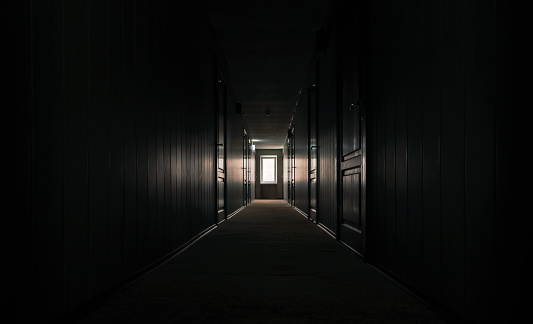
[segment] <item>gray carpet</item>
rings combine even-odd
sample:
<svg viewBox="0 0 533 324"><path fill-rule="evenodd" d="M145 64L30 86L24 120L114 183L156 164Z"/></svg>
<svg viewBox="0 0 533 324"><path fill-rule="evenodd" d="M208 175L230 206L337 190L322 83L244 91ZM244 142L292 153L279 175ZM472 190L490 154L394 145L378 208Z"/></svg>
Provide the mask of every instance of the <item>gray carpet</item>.
<svg viewBox="0 0 533 324"><path fill-rule="evenodd" d="M362 261L360 257L338 242L281 200L256 200L252 204L166 263L126 288L86 317L79 323L447 323L443 318L372 267Z"/></svg>

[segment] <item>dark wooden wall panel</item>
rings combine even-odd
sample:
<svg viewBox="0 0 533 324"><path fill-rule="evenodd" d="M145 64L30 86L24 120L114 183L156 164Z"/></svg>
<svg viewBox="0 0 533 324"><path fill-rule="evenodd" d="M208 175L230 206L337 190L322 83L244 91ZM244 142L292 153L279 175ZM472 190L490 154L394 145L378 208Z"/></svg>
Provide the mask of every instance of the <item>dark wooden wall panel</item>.
<svg viewBox="0 0 533 324"><path fill-rule="evenodd" d="M150 96L148 92L148 28L147 3L144 1L137 1L134 6L131 4L125 4L124 9L124 35L125 39L123 48L125 55L132 51L136 52L135 57L133 75L128 75L134 79L135 94L136 138L137 162L136 184L137 224L137 237L140 242L147 242L145 247L139 251L137 258L139 263L144 264L149 263L153 255L152 240L149 239L150 221L149 217L151 204L149 198L149 178L148 133L149 135L148 123Z"/></svg>
<svg viewBox="0 0 533 324"><path fill-rule="evenodd" d="M494 9L496 2L438 1L379 1L370 5L370 69L369 130L369 200L369 260L436 304L463 320L486 321L493 316L506 316L496 305L506 302L495 291L499 281L496 265L498 244L497 207L500 176L498 142L497 116L505 106L496 106L498 89L494 70L505 61L505 54L498 56L502 44L494 40L507 21Z"/></svg>
<svg viewBox="0 0 533 324"><path fill-rule="evenodd" d="M409 212L408 227L409 234L408 243L408 268L407 281L417 288L422 286L422 267L423 257L422 253L423 217L423 188L422 184L423 178L422 134L423 128L423 104L419 89L424 88L422 75L425 67L421 64L422 58L423 39L419 30L423 29L422 20L422 1L418 0L408 1L408 40L409 58L408 65L409 75L408 104L407 109L408 119L407 123L408 129L407 139L408 143L407 158L407 188L408 192L407 207Z"/></svg>
<svg viewBox="0 0 533 324"><path fill-rule="evenodd" d="M309 81L306 80L301 90L296 108L294 117L295 135L295 168L295 206L300 210L308 214L308 150L309 146L308 141L308 123L308 106L309 102L308 93Z"/></svg>
<svg viewBox="0 0 533 324"><path fill-rule="evenodd" d="M194 17L203 24L198 28L198 33L191 41L192 44L199 43L197 50L199 53L195 69L195 74L201 80L198 84L196 97L201 99L200 109L198 109L197 121L200 131L200 136L195 136L198 140L197 145L199 149L196 163L199 165L200 182L198 196L198 205L202 215L200 223L195 234L199 233L214 223L216 218L216 196L214 195L216 185L215 180L216 130L213 126L216 122L216 117L214 113L216 104L216 93L217 75L215 74L216 68L216 59L214 52L213 45L207 42L197 42L202 39L211 32L209 22L201 17Z"/></svg>
<svg viewBox="0 0 533 324"><path fill-rule="evenodd" d="M15 36L12 40L12 50L8 59L11 63L9 71L13 70L13 80L6 89L14 98L18 98L6 118L13 121L16 126L16 138L10 141L6 149L16 155L16 159L9 159L8 167L11 171L5 184L10 189L6 199L19 209L17 217L7 217L2 229L3 247L4 257L17 267L12 266L3 268L3 275L11 280L5 280L2 286L3 296L10 297L4 299L3 306L15 314L19 314L20 321L31 320L30 315L34 309L28 308L28 302L22 304L21 300L28 300L27 292L32 290L33 279L32 240L27 239L32 235L32 225L31 182L32 178L31 157L32 108L31 49L32 45L30 41L32 33L32 4L27 1L10 3L6 12L10 12L7 31L8 35Z"/></svg>
<svg viewBox="0 0 533 324"><path fill-rule="evenodd" d="M138 222L136 212L137 191L136 190L137 181L136 164L137 158L136 113L136 108L137 102L135 96L137 90L134 77L136 60L135 51L136 42L135 27L136 22L135 15L136 7L132 4L125 3L123 10L124 23L123 66L123 87L124 97L122 111L123 133L123 155L124 189L123 204L124 208L123 213L124 225L124 275L128 276L134 274L137 268L137 256L138 256L136 243L138 238L137 227Z"/></svg>
<svg viewBox="0 0 533 324"><path fill-rule="evenodd" d="M336 233L337 215L337 139L336 114L337 108L336 69L335 65L337 52L336 48L335 29L328 30L329 36L324 50L323 57L319 59L318 64L317 80L318 94L318 123L317 127L318 147L318 185L317 222L321 224L333 233Z"/></svg>
<svg viewBox="0 0 533 324"><path fill-rule="evenodd" d="M178 246L180 246L186 242L186 230L185 221L188 217L185 217L185 209L186 207L185 200L186 202L184 193L186 192L184 184L185 180L184 170L186 170L185 165L185 155L186 151L184 145L184 141L183 141L185 125L184 124L182 108L181 104L177 104L179 108L177 112L177 116L178 120L177 125L181 131L178 132L177 147L177 202L178 205L177 210L178 213L177 218L176 225L178 229Z"/></svg>
<svg viewBox="0 0 533 324"><path fill-rule="evenodd" d="M56 215L64 220L64 227L62 231L65 238L64 246L65 270L65 295L66 307L70 308L87 298L91 292L90 244L92 243L88 230L89 219L88 210L89 199L88 194L88 120L88 30L87 3L82 1L77 3L65 3L63 8L64 40L63 66L64 84L51 91L56 92L60 89L64 89L64 118L63 122L64 134L58 140L64 141L64 165L61 171L64 175L64 210ZM57 291L59 287L55 287L48 292ZM39 136L41 132L35 131L34 136ZM52 301L55 297L48 296ZM42 26L43 32L47 27ZM49 197L53 201L57 198ZM40 83L35 87L41 87Z"/></svg>
<svg viewBox="0 0 533 324"><path fill-rule="evenodd" d="M384 144L383 152L384 164L384 189L385 227L383 241L385 257L388 262L388 267L397 268L396 228L397 224L396 213L396 113L397 79L396 59L397 55L384 55L380 64L383 70L390 74L390 77L383 79L382 88L387 90L381 96L383 97L382 102L384 113L383 125ZM397 19L394 11L398 9L393 0L383 2L383 13L380 24L386 25L396 23ZM385 54L395 50L397 46L395 36L396 26L393 33L387 33L382 36L381 45Z"/></svg>
<svg viewBox="0 0 533 324"><path fill-rule="evenodd" d="M523 71L514 67L517 61L512 58L517 53L513 37L515 28L510 27L515 23L527 25L527 20L515 20L511 14L517 8L505 1L497 0L494 7L495 17L495 31L494 35L495 51L494 86L496 134L497 198L496 206L496 250L497 260L496 269L498 278L509 278L509 280L497 280L497 294L508 297L498 305L504 317L500 320L505 322L505 314L516 314L517 320L528 311L528 300L521 297L527 294L527 285L523 285L522 278L529 278L529 268L526 264L528 259L523 257L525 251L531 244L531 237L529 233L531 218L526 214L521 213L524 205L518 202L528 202L529 191L516 190L523 181L523 177L517 177L517 168L515 152L520 151L528 137L529 127L525 126L529 119L521 119L511 112L521 96L528 93L520 90L521 78L515 77ZM511 270L513 274L509 276L505 275ZM510 269L509 264L514 264ZM514 97L516 101L510 100Z"/></svg>
<svg viewBox="0 0 533 324"><path fill-rule="evenodd" d="M156 255L159 257L163 257L165 250L165 206L165 175L164 162L165 158L164 141L164 120L164 103L160 102L160 91L159 87L154 87L153 92L155 101L159 103L155 107L155 157L156 168L155 171L155 181L156 187L155 192L157 204L156 205L157 214L156 221L157 226L156 233ZM159 57L158 48L154 48L154 67L156 70L160 67L158 65ZM159 31L154 28L154 33Z"/></svg>
<svg viewBox="0 0 533 324"><path fill-rule="evenodd" d="M22 51L28 59L17 91L29 93L32 107L20 122L20 131L28 134L23 148L27 151L30 185L24 197L30 205L31 217L15 229L15 233L32 233L31 241L31 275L17 274L17 281L26 281L32 294L14 302L14 309L31 309L31 313L40 312L43 321L61 321L61 317L73 314L86 304L102 296L181 247L197 235L215 224L215 140L214 123L216 74L217 54L212 26L203 9L195 7L185 13L176 3L139 1L133 2L117 2L97 1L37 3L16 12L30 21L31 30L19 34Z"/></svg>
<svg viewBox="0 0 533 324"><path fill-rule="evenodd" d="M396 66L394 70L395 78L399 81L395 87L396 98L395 99L395 128L396 132L395 137L395 154L396 168L395 172L396 192L395 204L396 208L396 260L398 271L398 275L402 278L407 278L409 271L409 263L404 261L408 259L409 231L408 186L408 141L407 137L409 132L408 124L409 84L409 80L410 72L408 68L409 52L407 46L402 46L399 44L407 44L409 40L408 26L408 6L404 6L400 3L396 2L392 10L400 14L395 15L397 28L395 28L392 43L394 47L398 49L395 59Z"/></svg>
<svg viewBox="0 0 533 324"><path fill-rule="evenodd" d="M147 180L148 202L147 227L142 227L139 223L134 224L130 227L131 235L138 229L138 234L147 238L147 243L143 248L143 249L149 258L157 253L157 233L157 181L157 156L155 138L155 130L156 126L155 119L155 113L151 104L148 104L147 109L147 162L148 166L147 175ZM137 248L133 244L132 248L132 252ZM129 202L125 201L125 205Z"/></svg>
<svg viewBox="0 0 533 324"><path fill-rule="evenodd" d="M109 244L108 227L108 165L107 161L108 143L107 125L108 121L107 111L108 111L107 73L101 73L106 70L108 65L107 58L107 5L105 1L91 1L88 5L87 19L88 23L88 114L87 118L88 146L88 208L89 226L88 233L89 237L90 281L90 292L94 295L102 293L108 286L108 248Z"/></svg>
<svg viewBox="0 0 533 324"><path fill-rule="evenodd" d="M179 154L178 149L179 145L178 142L179 138L177 134L179 132L180 126L178 123L178 115L177 106L174 106L174 109L170 109L170 129L171 127L170 136L171 136L170 143L170 180L171 192L170 196L171 204L170 226L171 234L171 246L174 247L180 246L178 232L178 218L180 214L178 202L178 188L180 188L178 181L179 164L178 159ZM172 101L176 102L175 94ZM177 85L173 83L175 87Z"/></svg>
<svg viewBox="0 0 533 324"><path fill-rule="evenodd" d="M163 74L163 84L160 88L160 92L159 96L164 100L162 117L163 119L163 165L164 175L163 179L164 201L164 225L163 256L173 249L172 240L172 234L173 230L172 223L172 214L173 210L172 191L173 176L172 169L172 134L178 130L172 129L171 117L173 108L175 108L175 91L173 91L175 85L173 81L174 77L170 74ZM170 46L173 35L172 26L172 19L170 15L164 15L161 20L159 29L162 40L157 55L161 57L163 63L160 69L170 68L174 65L171 59L174 46ZM171 12L176 8L170 3L159 6L158 11Z"/></svg>
<svg viewBox="0 0 533 324"><path fill-rule="evenodd" d="M378 114L379 110L375 109L367 109L367 175L369 180L367 182L367 196L368 200L367 207L367 256L374 258L379 258L380 252L379 238L377 229L379 229L378 222L378 206L377 202L378 196L378 183L377 179L371 179L370 176L376 177L379 169L378 164L378 118ZM374 29L375 23L371 19L369 22L369 48L375 46L373 42L373 36L376 32ZM373 88L368 88L368 101L373 100L375 105L377 104L376 100L380 97L376 95L377 89ZM368 56L368 69L374 70L378 68L376 57Z"/></svg>
<svg viewBox="0 0 533 324"><path fill-rule="evenodd" d="M368 233L369 243L367 248L369 258L374 258L383 262L384 266L393 261L385 256L387 251L386 246L386 213L385 192L386 188L385 181L385 150L386 146L385 119L385 97L380 94L378 88L369 86L368 128L368 141L369 145L368 156L368 198L371 199L367 205L368 207ZM373 16L369 18L370 23L369 34L369 48L378 47L381 43L380 38L386 25L384 19L386 19L379 16ZM385 74L385 51L377 51L373 55L369 55L369 70L376 74ZM369 85L372 81L371 76L369 72Z"/></svg>
<svg viewBox="0 0 533 324"><path fill-rule="evenodd" d="M31 164L32 176L31 183L32 223L33 240L40 243L33 246L32 257L33 278L27 278L33 281L32 293L33 311L42 313L46 317L56 316L61 312L64 282L63 257L62 253L64 241L63 226L63 210L69 202L65 200L65 187L70 182L63 172L64 163L69 160L65 156L65 144L62 139L64 134L68 129L64 129L65 105L70 102L65 95L65 75L63 70L65 45L63 41L63 28L61 18L64 12L60 0L52 3L35 3L32 9L32 57L32 113ZM65 238L68 243L78 244L82 251L86 251L86 237L79 230L80 221L74 220L67 220L66 226L71 225L75 232ZM86 261L81 267L77 266L87 260L87 254L67 264L67 270L72 270L64 278L69 279L83 273L87 265ZM86 283L78 283L80 295L88 291ZM82 234L76 241L72 240L76 233ZM86 296L72 296L80 300ZM81 95L82 100L87 96ZM82 218L87 215L78 215Z"/></svg>
<svg viewBox="0 0 533 324"><path fill-rule="evenodd" d="M184 212L185 215L192 213L191 203L193 198L193 190L191 182L191 174L193 170L191 168L191 159L193 152L190 143L190 135L191 131L190 127L191 123L191 114L183 114L184 130L184 135L182 143L185 152L184 157L184 169L189 171L184 174L184 188L188 189L183 191L185 201L190 202L185 205ZM188 217L184 217L185 229L184 236L191 231L191 227L192 219ZM188 103L187 102L185 106L186 108Z"/></svg>
<svg viewBox="0 0 533 324"><path fill-rule="evenodd" d="M424 14L423 23L422 41L424 45L422 52L422 62L424 69L422 80L424 86L421 90L422 94L422 110L423 122L422 126L423 164L423 257L423 291L434 298L440 300L441 284L441 195L440 152L440 140L442 136L440 132L441 118L441 91L442 87L441 80L442 67L441 62L441 27L440 1L424 1L421 9Z"/></svg>
<svg viewBox="0 0 533 324"><path fill-rule="evenodd" d="M123 204L124 192L123 153L124 149L122 112L124 91L123 84L123 71L124 21L122 13L123 5L113 2L109 3L107 15L108 21L108 38L116 41L108 43L107 49L108 59L107 71L108 119L107 125L108 143L108 206L109 232L109 282L118 282L122 278L124 269L122 259L124 252ZM144 200L137 198L138 207L142 206ZM138 167L138 179L140 173Z"/></svg>
<svg viewBox="0 0 533 324"><path fill-rule="evenodd" d="M152 55L149 57L152 65L152 71L158 71L153 75L154 81L152 84L151 91L153 103L155 129L154 133L155 159L155 185L156 207L156 247L155 256L162 257L165 253L165 249L164 245L165 241L164 225L165 217L165 177L164 162L165 158L164 143L164 111L166 103L163 96L167 81L165 74L160 74L161 65L165 58L161 57L163 43L166 41L165 36L165 16L158 16L160 10L165 10L161 3L156 3L151 7L154 12L154 20L152 21L153 27L150 31L150 39L154 40L150 47Z"/></svg>
<svg viewBox="0 0 533 324"><path fill-rule="evenodd" d="M494 271L495 231L495 213L496 207L495 184L495 144L494 61L494 3L484 1L465 1L465 8L465 116L465 215L465 280L468 284L465 288L466 312L469 317L477 316L481 320L488 320L492 317L490 311L480 315L487 306L496 307L494 289L496 280Z"/></svg>
<svg viewBox="0 0 533 324"><path fill-rule="evenodd" d="M465 66L463 47L465 41L463 28L465 19L463 1L449 1L442 4L442 106L447 108L442 113L441 132L446 135L441 138L442 218L442 287L442 302L449 308L464 312L465 295L456 293L462 290L465 285L463 270L465 266L464 254L465 234L464 222L465 212L464 206L465 200L464 184L465 178L464 162L465 150L464 140L465 132L465 86L463 74Z"/></svg>
<svg viewBox="0 0 533 324"><path fill-rule="evenodd" d="M177 203L177 209L176 222L175 227L177 227L177 246L180 246L186 242L185 221L186 217L184 217L185 213L184 194L185 190L183 190L184 186L184 158L183 135L183 131L179 131L177 135L177 181L176 179L177 187L177 191L176 195ZM182 130L184 129L183 120L183 114L181 109L181 105L178 105L177 116L177 125L178 129Z"/></svg>

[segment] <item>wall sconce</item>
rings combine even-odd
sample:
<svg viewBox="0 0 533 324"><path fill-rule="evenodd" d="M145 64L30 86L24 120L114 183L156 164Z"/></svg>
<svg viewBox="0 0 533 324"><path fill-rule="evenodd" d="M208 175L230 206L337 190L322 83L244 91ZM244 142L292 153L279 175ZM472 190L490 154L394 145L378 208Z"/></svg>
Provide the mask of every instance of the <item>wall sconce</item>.
<svg viewBox="0 0 533 324"><path fill-rule="evenodd" d="M269 116L270 116L270 110L268 107L266 110L266 115Z"/></svg>

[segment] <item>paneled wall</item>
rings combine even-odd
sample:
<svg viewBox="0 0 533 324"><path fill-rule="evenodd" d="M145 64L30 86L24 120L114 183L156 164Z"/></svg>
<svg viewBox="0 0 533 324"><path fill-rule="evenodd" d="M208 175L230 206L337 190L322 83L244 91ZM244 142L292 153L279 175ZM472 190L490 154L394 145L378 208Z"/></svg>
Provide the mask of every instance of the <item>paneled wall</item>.
<svg viewBox="0 0 533 324"><path fill-rule="evenodd" d="M506 309L509 299L516 293L501 289L507 272L498 270L503 245L509 238L501 227L511 215L501 204L505 202L501 185L508 173L504 170L507 157L501 153L510 142L502 130L502 118L511 103L505 103L507 82L505 70L508 66L505 48L506 8L501 1L458 1L375 1L370 4L369 90L368 175L369 184L368 213L369 260L426 297L462 318L477 322L486 322L498 316L512 316Z"/></svg>
<svg viewBox="0 0 533 324"><path fill-rule="evenodd" d="M317 112L318 160L318 187L317 222L322 225L329 231L334 234L337 232L337 156L337 103L338 89L336 67L336 44L334 19L331 19L332 23L328 27L325 34L321 35L318 46L320 54L318 58L317 77L316 75L318 98Z"/></svg>
<svg viewBox="0 0 533 324"><path fill-rule="evenodd" d="M296 112L293 120L293 124L295 131L295 202L295 207L307 214L308 212L308 141L308 93L307 89L310 85L304 84L297 103Z"/></svg>
<svg viewBox="0 0 533 324"><path fill-rule="evenodd" d="M19 154L22 190L20 198L26 206L12 230L14 238L10 245L17 247L13 278L3 293L9 292L11 308L19 318L39 314L40 321L54 320L78 310L94 299L112 290L181 247L197 235L214 225L216 213L215 168L215 132L216 78L218 50L211 25L203 9L192 3L184 11L181 4L167 1L63 1L20 3L15 20L22 27L18 32L18 92L23 100L19 101Z"/></svg>
<svg viewBox="0 0 533 324"><path fill-rule="evenodd" d="M485 322L494 319L507 320L519 314L521 284L526 278L524 259L526 237L523 217L517 211L520 191L513 188L514 178L512 153L521 128L510 126L519 122L509 114L512 107L510 62L511 44L508 38L510 11L503 1L382 1L371 2L366 16L369 22L369 48L362 49L369 58L368 81L369 96L366 105L368 158L367 165L368 194L367 199L367 260L448 314L462 321ZM337 126L336 97L342 86L336 74L334 13L346 9L340 1L334 1L325 33L319 33L317 45L318 137L319 180L318 193L318 222L335 235L337 218ZM298 148L302 140L298 128L306 113L299 105L294 116ZM297 173L296 184L307 182L307 175ZM304 150L297 149L297 160L306 157ZM308 201L297 202L301 204L304 209Z"/></svg>
<svg viewBox="0 0 533 324"><path fill-rule="evenodd" d="M31 79L32 67L28 63L31 59L31 14L31 3L24 1L8 4L4 11L10 13L6 20L8 24L5 34L11 36L11 51L4 51L7 56L6 75L11 75L11 81L3 90L10 96L9 107L5 107L4 120L11 125L3 128L4 142L4 148L3 159L6 172L4 180L5 189L3 198L6 207L3 219L5 223L0 228L0 250L5 259L0 273L5 279L0 284L0 310L7 316L15 311L19 317L28 308L22 308L32 290L31 278L33 274L31 264L32 239L31 198L30 171L31 163L30 159L31 153L28 146L31 135L30 112L31 98Z"/></svg>

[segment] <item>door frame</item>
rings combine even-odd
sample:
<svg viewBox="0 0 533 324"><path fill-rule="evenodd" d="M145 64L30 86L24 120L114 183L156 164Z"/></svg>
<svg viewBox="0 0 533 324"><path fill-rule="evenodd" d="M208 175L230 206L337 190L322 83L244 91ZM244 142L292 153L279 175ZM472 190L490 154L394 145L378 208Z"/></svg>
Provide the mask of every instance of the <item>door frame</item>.
<svg viewBox="0 0 533 324"><path fill-rule="evenodd" d="M367 73L368 59L366 51L368 47L367 34L366 8L364 4L356 3L350 3L341 11L337 30L342 32L338 35L336 47L336 72L339 83L337 99L337 187L338 192L337 239L361 256L366 259L367 231L367 208L366 204L367 178L366 114L367 82ZM359 207L360 219L360 228L343 224L344 184L344 176L352 174L360 173ZM359 124L360 148L346 155L343 151L343 124L345 111L359 109ZM355 53L350 56L352 66L348 66L356 69L357 87L357 93L353 97L348 99L342 91L345 87L343 54L349 53ZM343 48L347 39L357 43L348 45L355 47L347 49ZM350 28L344 28L344 24L349 24ZM356 24L352 25L355 20Z"/></svg>
<svg viewBox="0 0 533 324"><path fill-rule="evenodd" d="M242 164L243 174L243 183L242 202L243 206L247 206L249 204L250 192L250 158L249 141L250 143L249 137L245 128L243 126L243 137L242 148L243 160Z"/></svg>
<svg viewBox="0 0 533 324"><path fill-rule="evenodd" d="M308 126L307 156L308 164L307 174L308 194L308 204L307 208L308 218L318 224L318 216L317 212L318 208L318 184L319 180L318 173L319 164L318 161L319 157L318 140L318 95L319 97L316 75L318 62L314 62L314 67L311 71L311 77L307 88L308 104ZM311 206L312 196L312 186L313 180L314 178L315 194L314 200L315 202L315 206ZM314 172L312 172L312 151L315 151L316 160ZM310 141L314 136L314 144ZM312 114L313 110L312 105L314 105L314 114ZM312 134L312 130L314 130L314 134Z"/></svg>
<svg viewBox="0 0 533 324"><path fill-rule="evenodd" d="M216 137L215 160L215 176L216 182L215 186L216 196L216 210L215 223L218 224L227 219L227 171L227 150L226 146L227 136L227 120L226 116L227 112L227 84L219 67L217 65L216 84ZM219 205L220 198L219 182L223 182L223 205L222 210ZM220 161L219 150L221 146L223 149L223 166L221 169L219 163ZM222 118L222 128L223 126L222 143L220 137L220 132L221 122L220 118Z"/></svg>

